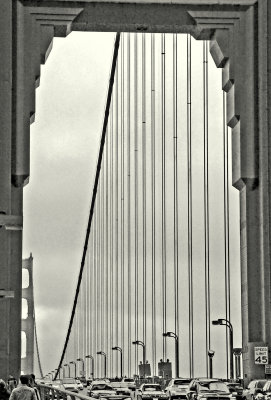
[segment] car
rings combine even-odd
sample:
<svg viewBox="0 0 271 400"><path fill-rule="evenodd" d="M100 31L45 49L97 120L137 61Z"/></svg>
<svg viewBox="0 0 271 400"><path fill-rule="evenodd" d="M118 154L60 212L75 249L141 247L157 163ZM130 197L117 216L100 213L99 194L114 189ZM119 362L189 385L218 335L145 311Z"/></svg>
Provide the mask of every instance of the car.
<svg viewBox="0 0 271 400"><path fill-rule="evenodd" d="M231 394L228 387L225 382L221 380L213 378L194 378L190 383L188 387L186 396L187 400L195 400L193 399L201 400L205 400L211 397L211 398L215 397L217 400L221 399L225 400L229 399L233 400L235 398Z"/></svg>
<svg viewBox="0 0 271 400"><path fill-rule="evenodd" d="M172 378L165 389L165 393L167 393L169 397L169 399L178 399L176 398L182 399L186 399L186 393L191 380L190 378Z"/></svg>
<svg viewBox="0 0 271 400"><path fill-rule="evenodd" d="M267 380L265 384L264 385L262 390L258 389L256 396L255 394L255 399L258 400L271 400L271 380Z"/></svg>
<svg viewBox="0 0 271 400"><path fill-rule="evenodd" d="M63 378L62 381L63 386L65 390L77 393L79 392L77 385L76 380L75 378Z"/></svg>
<svg viewBox="0 0 271 400"><path fill-rule="evenodd" d="M76 381L77 386L79 390L83 390L83 385L80 380L80 379L77 378Z"/></svg>
<svg viewBox="0 0 271 400"><path fill-rule="evenodd" d="M169 395L164 392L159 384L151 383L145 383L140 386L136 393L136 400L153 399L167 399Z"/></svg>
<svg viewBox="0 0 271 400"><path fill-rule="evenodd" d="M247 400L255 400L257 394L261 392L264 386L267 381L267 379L259 379L257 380L253 380L249 383L247 388L243 391L243 393Z"/></svg>
<svg viewBox="0 0 271 400"><path fill-rule="evenodd" d="M229 390L233 397L236 397L237 400L244 400L246 398L243 393L243 387L239 384L241 383L235 382L226 382L227 387L228 385Z"/></svg>
<svg viewBox="0 0 271 400"><path fill-rule="evenodd" d="M107 382L99 381L94 381L87 391L87 395L94 398L104 397L114 395L116 395L116 392L111 385L110 386Z"/></svg>

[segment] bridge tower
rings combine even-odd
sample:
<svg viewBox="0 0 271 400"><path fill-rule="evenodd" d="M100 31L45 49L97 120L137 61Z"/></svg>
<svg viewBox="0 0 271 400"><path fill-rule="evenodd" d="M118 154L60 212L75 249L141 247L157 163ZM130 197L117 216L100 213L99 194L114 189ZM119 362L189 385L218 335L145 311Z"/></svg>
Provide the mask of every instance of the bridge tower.
<svg viewBox="0 0 271 400"><path fill-rule="evenodd" d="M271 204L270 192L271 154L270 144L271 120L271 6L270 0L109 0L105 1L81 0L15 0L0 2L0 55L2 61L0 65L0 125L1 139L0 162L0 259L1 289L14 292L14 298L0 299L0 314L3 320L0 335L0 376L5 377L10 373L17 376L20 370L21 294L21 232L11 229L21 224L23 187L29 180L29 124L34 121L35 109L35 88L39 85L40 63L45 61L51 49L53 36L65 36L72 30L82 31L169 32L190 33L198 40L211 39L211 52L218 67L223 68L222 88L227 94L228 124L232 129L233 155L233 184L240 192L240 213L242 294L243 354L245 379L264 376L264 368L254 364L254 346L265 345L271 347L270 226Z"/></svg>
<svg viewBox="0 0 271 400"><path fill-rule="evenodd" d="M31 253L29 258L23 260L22 268L28 271L29 280L29 284L27 288L22 288L22 298L27 301L27 318L22 319L22 332L24 332L26 336L26 353L25 357L22 357L21 364L21 369L23 372L28 374L33 373L34 367L34 308L33 285L33 258Z"/></svg>

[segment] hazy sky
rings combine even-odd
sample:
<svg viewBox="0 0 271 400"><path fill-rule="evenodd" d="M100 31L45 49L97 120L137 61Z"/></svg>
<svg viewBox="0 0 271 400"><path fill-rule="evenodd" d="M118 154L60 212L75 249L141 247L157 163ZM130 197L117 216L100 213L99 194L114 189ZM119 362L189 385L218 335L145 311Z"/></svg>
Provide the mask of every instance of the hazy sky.
<svg viewBox="0 0 271 400"><path fill-rule="evenodd" d="M30 182L24 190L24 222L23 255L26 259L32 251L34 262L35 306L42 363L45 371L55 368L58 362L63 344L74 294L81 259L100 137L115 35L110 33L99 34L73 33L64 39L54 39L53 49L45 65L41 69L40 87L36 90L36 121L31 127L31 157Z"/></svg>
<svg viewBox="0 0 271 400"><path fill-rule="evenodd" d="M24 237L23 255L26 259L32 251L34 262L34 276L36 316L41 358L45 373L57 367L63 346L75 290L84 241L102 125L115 34L78 33L74 32L64 39L54 39L53 49L46 63L42 68L40 86L36 92L36 120L31 129L31 158L30 181L24 192ZM232 279L237 281L232 303L236 305L236 313L233 312L233 324L238 327L235 332L235 347L241 347L239 283L240 271L234 270ZM221 71L212 66L214 81L214 88L220 87ZM214 299L223 296L223 283L221 279L213 294ZM238 204L238 191L232 190L231 197ZM236 218L238 231L238 214L236 208L232 210ZM232 257L238 257L238 252L234 246ZM218 277L213 273L211 280L215 281ZM213 187L213 200L217 194ZM213 315L216 319L222 315ZM238 239L235 245L238 249Z"/></svg>

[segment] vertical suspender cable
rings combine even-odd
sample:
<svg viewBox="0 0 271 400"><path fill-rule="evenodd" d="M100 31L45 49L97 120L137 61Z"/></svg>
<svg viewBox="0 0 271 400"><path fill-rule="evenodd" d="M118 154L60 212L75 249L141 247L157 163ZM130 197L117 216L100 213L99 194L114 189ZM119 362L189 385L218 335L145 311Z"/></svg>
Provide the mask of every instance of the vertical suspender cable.
<svg viewBox="0 0 271 400"><path fill-rule="evenodd" d="M191 145L191 36L187 34L187 156L188 188L188 280L189 302L189 357L190 373L190 377L194 376L194 353L193 316L193 281L192 258L192 250L193 246L192 239L192 174Z"/></svg>
<svg viewBox="0 0 271 400"><path fill-rule="evenodd" d="M109 220L108 222L109 214L109 206L108 201L109 191L108 166L109 168L108 161L108 155L109 151L108 149L109 143L109 139L108 135L109 129L107 128L106 142L105 144L106 148L105 159L105 330L106 346L105 351L108 356L109 354L109 297L109 267L108 269L109 263Z"/></svg>
<svg viewBox="0 0 271 400"><path fill-rule="evenodd" d="M134 237L135 245L134 243L135 253L134 257L135 261L135 339L138 340L138 125L137 127L138 119L138 110L137 81L138 77L137 64L138 63L137 58L138 53L137 44L137 35L135 32L134 37L134 172L135 176L134 187L134 210L135 230ZM135 346L135 368L136 374L138 367L138 346Z"/></svg>
<svg viewBox="0 0 271 400"><path fill-rule="evenodd" d="M155 175L155 170L156 166L155 157L156 156L155 149L155 83L155 34L152 34L151 37L151 175L152 197L152 350L153 372L156 377L156 267L155 263L156 259L155 254L156 256L156 240L155 242L156 237L155 232L156 228L155 211L155 196L156 192L155 187L156 182Z"/></svg>
<svg viewBox="0 0 271 400"><path fill-rule="evenodd" d="M128 309L128 366L128 376L131 376L131 163L130 156L131 158L130 147L131 136L130 127L130 65L130 58L131 54L130 47L130 32L127 35L127 275L128 283L127 281Z"/></svg>
<svg viewBox="0 0 271 400"><path fill-rule="evenodd" d="M205 334L206 356L206 376L209 376L209 362L208 351L210 348L211 343L210 342L210 283L209 260L209 155L208 132L208 45L207 41L203 41L203 97L204 131L204 212L205 250Z"/></svg>
<svg viewBox="0 0 271 400"><path fill-rule="evenodd" d="M124 250L125 246L124 239L124 49L124 35L122 35L121 48L121 348L125 354L124 333Z"/></svg>
<svg viewBox="0 0 271 400"><path fill-rule="evenodd" d="M167 280L166 273L166 184L165 180L166 174L166 156L165 133L165 34L161 34L161 73L162 107L161 111L162 121L162 160L162 277L161 281L162 287L162 292L163 314L162 316L163 320L163 332L166 332L167 328L167 315L166 304L167 300L166 295ZM167 338L163 337L163 360L165 360L167 351L166 343L166 339Z"/></svg>
<svg viewBox="0 0 271 400"><path fill-rule="evenodd" d="M101 311L100 307L101 303L100 301L101 297L101 290L100 292L101 285L101 281L100 277L101 273L100 264L100 191L101 187L99 183L97 197L97 211L96 209L97 217L97 234L96 238L97 256L97 268L96 272L97 276L97 340L97 350L101 348L101 336L100 327L101 315L100 311ZM98 357L97 360L97 372L100 373L100 357ZM97 375L100 376L102 375Z"/></svg>
<svg viewBox="0 0 271 400"><path fill-rule="evenodd" d="M119 312L118 308L119 304L119 281L118 250L119 246L118 235L119 226L118 221L119 197L118 199L119 191L118 187L119 183L119 158L119 131L118 133L119 125L119 64L119 60L116 69L116 74L115 97L115 145L115 222L115 283L115 345L118 345L119 317ZM116 363L116 374L118 370L118 356L115 357Z"/></svg>
<svg viewBox="0 0 271 400"><path fill-rule="evenodd" d="M178 266L179 262L178 257L179 256L178 251L179 244L178 235L179 235L178 228L178 112L177 114L178 106L178 94L177 90L178 86L178 66L177 55L178 43L177 41L178 37L176 33L173 36L173 164L174 172L173 170L174 180L174 310L175 328L175 332L179 338L179 273Z"/></svg>
<svg viewBox="0 0 271 400"><path fill-rule="evenodd" d="M142 315L143 319L143 341L146 345L146 281L146 59L145 61L146 53L145 35L146 34L142 33L142 218L142 228L143 238L142 236L143 248L142 260L143 270L143 311Z"/></svg>
<svg viewBox="0 0 271 400"><path fill-rule="evenodd" d="M114 252L113 248L114 240L114 230L113 226L114 206L114 195L113 197L114 189L113 175L114 169L114 150L113 152L114 146L114 106L112 101L111 111L110 128L110 339L111 337L110 350L111 354L110 361L110 368L111 376L113 376L113 355L112 348L114 345L114 294L113 296L114 290L113 291L114 282Z"/></svg>
<svg viewBox="0 0 271 400"><path fill-rule="evenodd" d="M100 264L101 274L101 347L104 352L105 346L105 341L104 320L104 285L105 281L104 266L104 158L103 160L101 174L100 184L101 188L101 197L100 201L101 205L101 230L100 234L101 240L100 244L101 254L100 260L101 260Z"/></svg>
<svg viewBox="0 0 271 400"><path fill-rule="evenodd" d="M229 250L229 192L228 159L228 129L226 119L226 94L227 93L223 92L223 141L224 177L224 247L225 261L224 259L225 267L225 313L226 315L225 317L229 322L231 318L230 301L230 273ZM227 375L227 379L229 376L229 353L228 346L229 340L228 329L226 326L226 355Z"/></svg>

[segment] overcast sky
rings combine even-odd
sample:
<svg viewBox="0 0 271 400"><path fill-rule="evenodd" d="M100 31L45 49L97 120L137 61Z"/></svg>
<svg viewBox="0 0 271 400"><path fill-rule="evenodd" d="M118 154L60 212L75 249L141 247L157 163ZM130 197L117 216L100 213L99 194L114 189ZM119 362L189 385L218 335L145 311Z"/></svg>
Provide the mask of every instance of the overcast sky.
<svg viewBox="0 0 271 400"><path fill-rule="evenodd" d="M34 259L34 275L36 315L41 357L44 373L57 367L63 346L75 290L81 260L100 138L115 34L107 33L82 33L74 32L64 39L54 39L53 49L41 71L40 87L36 90L36 120L31 129L31 158L30 181L24 191L24 232L23 255L27 259L31 251ZM233 317L233 323L238 327L235 333L235 347L241 347L240 324L240 304L239 293L240 273L237 269L232 277L237 283L233 299L238 308ZM213 74L216 74L214 87L220 87L221 71L216 71L213 65ZM238 193L233 189L232 198L238 203ZM222 296L219 286L213 296ZM234 214L238 223L238 214L234 208ZM233 257L239 256L234 247ZM213 275L212 280L218 279Z"/></svg>

